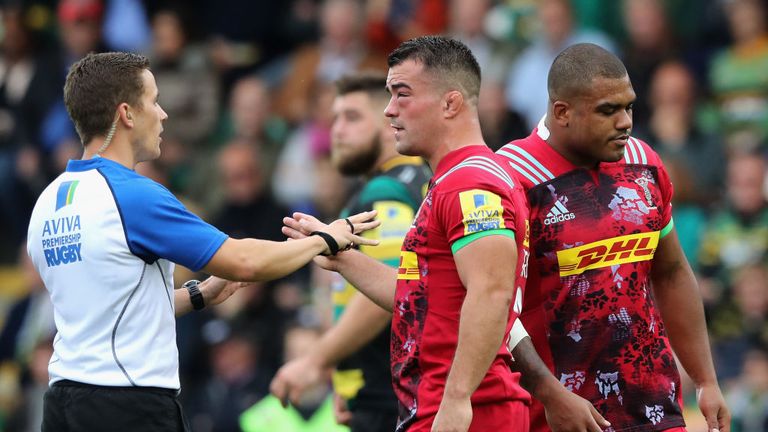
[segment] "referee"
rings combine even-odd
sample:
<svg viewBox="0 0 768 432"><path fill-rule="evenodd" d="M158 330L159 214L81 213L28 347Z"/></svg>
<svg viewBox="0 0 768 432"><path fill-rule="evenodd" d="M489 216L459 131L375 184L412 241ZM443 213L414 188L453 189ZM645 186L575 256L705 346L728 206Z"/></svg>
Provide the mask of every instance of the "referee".
<svg viewBox="0 0 768 432"><path fill-rule="evenodd" d="M70 161L66 170L44 190L33 209L28 232L28 251L52 298L57 332L53 344L54 352L49 365L50 387L44 398L43 431L186 431L188 426L176 397L180 389L174 316L223 301L242 285L214 277L202 282L190 281L174 292L173 276L174 262L237 282L276 279L297 270L319 254L332 254L355 244L376 244L355 234L377 226L378 222L367 222L375 213L363 213L332 223L325 231L298 241L276 242L253 239L234 240L191 213L164 187L136 173L133 168L140 162L156 159L160 154L161 134L167 115L158 103L158 90L146 57L127 53L90 54L72 66L65 82L64 102L84 145L83 159Z"/></svg>

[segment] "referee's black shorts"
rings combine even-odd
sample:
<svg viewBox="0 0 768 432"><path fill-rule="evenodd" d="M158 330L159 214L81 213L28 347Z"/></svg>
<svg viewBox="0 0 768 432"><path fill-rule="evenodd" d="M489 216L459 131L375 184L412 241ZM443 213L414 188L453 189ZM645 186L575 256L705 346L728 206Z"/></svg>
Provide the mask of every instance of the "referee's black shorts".
<svg viewBox="0 0 768 432"><path fill-rule="evenodd" d="M42 432L144 432L188 432L189 428L183 414L174 390L148 387L119 387L97 386L64 380L55 383L45 392Z"/></svg>

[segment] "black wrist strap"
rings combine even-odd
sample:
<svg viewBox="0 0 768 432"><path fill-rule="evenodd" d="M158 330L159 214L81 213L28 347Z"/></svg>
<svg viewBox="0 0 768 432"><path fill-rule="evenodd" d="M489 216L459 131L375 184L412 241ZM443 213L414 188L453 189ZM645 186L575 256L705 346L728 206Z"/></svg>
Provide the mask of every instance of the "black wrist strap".
<svg viewBox="0 0 768 432"><path fill-rule="evenodd" d="M311 236L315 235L319 236L324 239L327 245L330 252L331 253L322 255L336 255L340 249L339 246L335 240L330 234L320 231L314 231L310 233Z"/></svg>
<svg viewBox="0 0 768 432"><path fill-rule="evenodd" d="M199 288L200 281L196 280L190 280L183 284L182 287L188 290L190 296L190 300L194 310L200 310L205 308L205 303L204 298Z"/></svg>

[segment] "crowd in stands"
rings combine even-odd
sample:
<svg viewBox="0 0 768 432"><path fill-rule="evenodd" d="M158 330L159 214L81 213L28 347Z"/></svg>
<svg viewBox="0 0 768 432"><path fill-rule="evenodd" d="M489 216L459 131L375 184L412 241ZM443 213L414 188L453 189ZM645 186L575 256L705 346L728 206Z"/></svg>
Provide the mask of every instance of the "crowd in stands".
<svg viewBox="0 0 768 432"><path fill-rule="evenodd" d="M89 52L130 51L147 54L160 91L159 102L169 116L164 126L161 158L138 165L137 171L166 186L198 214L231 236L283 240L281 217L297 210L333 220L342 206L354 181L338 174L328 160L334 79L356 70L387 71L386 54L401 41L422 34L447 34L466 42L478 59L484 73L479 109L486 144L494 148L529 134L547 109L546 71L557 54L571 43L594 42L615 53L625 62L637 94L632 135L648 142L663 158L675 185L674 218L681 242L700 283L718 376L734 417L734 432L768 431L768 0L175 0L5 0L0 7L0 331L0 431L38 430L54 327L48 294L26 256L25 239L30 212L39 193L71 160L82 156L82 147L62 102L62 87L69 65ZM183 407L195 432L259 431L252 408L268 394L269 381L286 357L308 348L330 321L330 292L339 279L311 265L295 275L240 292L226 303L177 320ZM296 409L307 419L326 402L327 388ZM198 276L179 266L175 277L176 285ZM689 407L696 407L691 385L684 389ZM692 419L688 430L699 431L702 423Z"/></svg>

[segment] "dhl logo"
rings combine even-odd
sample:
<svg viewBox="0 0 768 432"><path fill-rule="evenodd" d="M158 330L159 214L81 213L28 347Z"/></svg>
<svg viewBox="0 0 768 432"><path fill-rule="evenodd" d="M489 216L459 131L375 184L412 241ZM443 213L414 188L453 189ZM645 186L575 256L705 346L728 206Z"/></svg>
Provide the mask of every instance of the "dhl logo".
<svg viewBox="0 0 768 432"><path fill-rule="evenodd" d="M407 251L401 251L400 260L400 264L397 277L398 280L420 280L420 274L418 266L418 257L415 252Z"/></svg>
<svg viewBox="0 0 768 432"><path fill-rule="evenodd" d="M659 231L621 236L599 241L568 249L557 251L557 256L561 277L580 274L587 270L606 267L614 265L649 260L653 258L659 239Z"/></svg>

